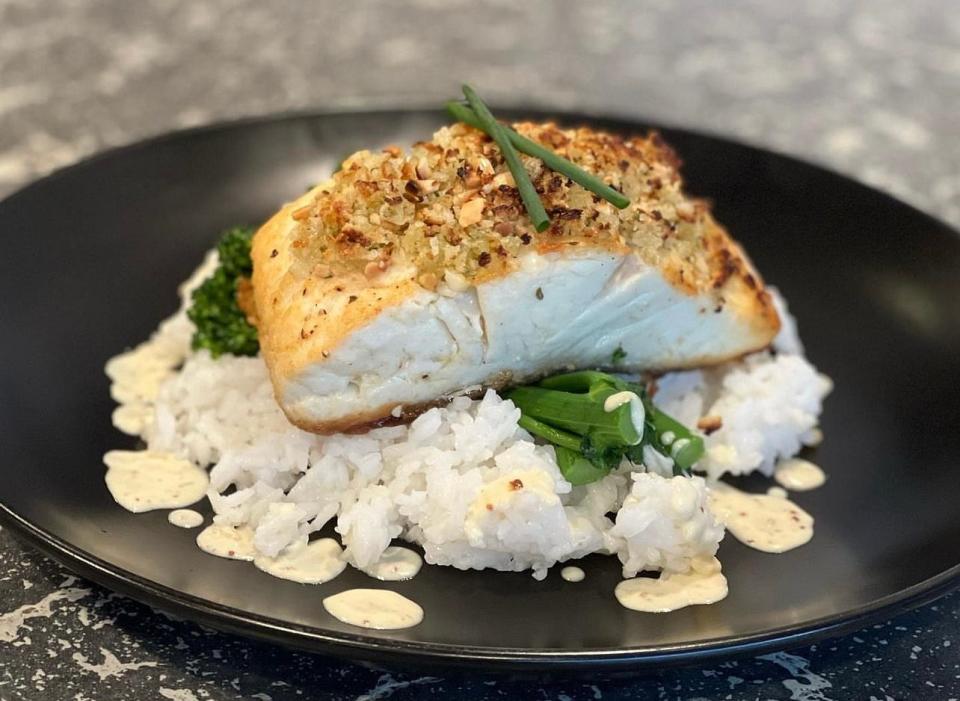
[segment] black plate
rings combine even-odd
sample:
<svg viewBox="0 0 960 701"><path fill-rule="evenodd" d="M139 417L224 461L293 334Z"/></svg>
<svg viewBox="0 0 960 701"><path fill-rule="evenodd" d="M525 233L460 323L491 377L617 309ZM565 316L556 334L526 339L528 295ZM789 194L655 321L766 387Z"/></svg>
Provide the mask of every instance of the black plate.
<svg viewBox="0 0 960 701"><path fill-rule="evenodd" d="M784 646L810 640L929 599L952 587L960 570L960 517L955 490L960 457L960 238L948 227L901 203L833 173L779 155L712 137L672 129L665 132L685 160L690 191L713 198L719 218L742 240L767 278L781 287L799 318L809 356L837 382L822 421L827 440L813 455L831 475L825 488L795 498L818 519L814 542L780 557L747 550L728 537L720 549L732 593L723 603L662 615L637 614L619 607L612 594L620 570L614 558L588 557L585 583L564 583L555 571L542 583L529 576L428 567L411 582L389 585L424 605L424 624L402 632L368 632L340 624L323 611L322 596L372 581L352 569L331 583L313 588L275 579L246 564L206 556L192 544L195 533L168 526L164 511L132 516L113 503L103 484L102 453L132 444L109 425L112 406L102 368L106 358L144 338L176 306L175 290L224 226L257 221L328 173L339 157L358 148L427 137L442 120L440 113L382 112L288 117L189 131L107 153L38 182L0 204L0 339L0 422L2 519L9 527L85 576L144 601L224 629L357 659L471 665L489 668L598 668L628 670ZM624 133L642 129L635 123L568 115L563 122L589 122Z"/></svg>

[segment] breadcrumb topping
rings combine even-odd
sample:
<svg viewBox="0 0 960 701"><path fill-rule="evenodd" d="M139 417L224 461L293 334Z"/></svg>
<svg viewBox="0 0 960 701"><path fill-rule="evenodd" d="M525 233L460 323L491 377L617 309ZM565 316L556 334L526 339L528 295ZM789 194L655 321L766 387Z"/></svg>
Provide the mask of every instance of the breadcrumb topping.
<svg viewBox="0 0 960 701"><path fill-rule="evenodd" d="M525 250L548 251L589 244L611 247L632 247L651 265L660 265L676 284L694 289L719 286L734 270L726 269L713 231L716 227L705 203L684 195L677 157L656 132L631 140L587 128L561 129L554 124L519 123L512 126L521 134L555 151L626 195L632 203L622 211L528 155L521 154L522 161L552 220L548 230L535 232L498 146L484 133L461 123L440 129L430 141L416 143L408 153L394 146L377 153L363 149L347 158L338 172L318 190L313 202L291 213L299 228L293 244L295 257L320 278L360 273L372 281L396 262L413 266L420 285L434 290L442 280L454 288L510 269ZM704 246L715 255L702 257Z"/></svg>

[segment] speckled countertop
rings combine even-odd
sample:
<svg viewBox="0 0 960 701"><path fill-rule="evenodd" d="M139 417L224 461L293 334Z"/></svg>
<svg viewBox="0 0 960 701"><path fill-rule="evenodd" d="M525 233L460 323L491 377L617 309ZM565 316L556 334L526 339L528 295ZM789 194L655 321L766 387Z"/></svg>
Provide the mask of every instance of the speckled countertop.
<svg viewBox="0 0 960 701"><path fill-rule="evenodd" d="M157 0L0 1L0 196L49 171L103 148L176 128L253 114L356 105L433 104L457 92L457 83L468 79L499 104L535 104L628 114L734 136L827 164L869 182L953 223L960 224L960 12L947 0L781 3L756 0L619 3L595 2L424 0L413 3L330 3ZM111 699L416 699L420 698L659 699L745 698L810 700L960 698L960 595L836 641L754 659L662 673L630 682L538 684L489 679L390 674L246 641L178 621L72 576L0 530L0 699Z"/></svg>

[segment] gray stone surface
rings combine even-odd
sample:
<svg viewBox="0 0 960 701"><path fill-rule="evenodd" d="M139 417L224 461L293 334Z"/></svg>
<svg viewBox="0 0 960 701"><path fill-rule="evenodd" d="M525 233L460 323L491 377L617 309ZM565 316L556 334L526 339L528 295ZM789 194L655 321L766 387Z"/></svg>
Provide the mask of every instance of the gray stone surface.
<svg viewBox="0 0 960 701"><path fill-rule="evenodd" d="M358 0L349 3L153 0L0 0L0 197L36 177L103 148L186 126L279 111L376 105L432 105L457 93L458 83L467 79L500 105L530 104L630 115L725 134L823 163L873 184L953 223L960 224L960 13L952 0L768 2L764 0L619 2L422 0L407 3ZM252 643L175 620L77 579L0 532L0 699L290 699L541 698L545 699L712 698L790 699L949 698L960 696L960 658L955 641L960 605L956 596L834 643L727 664L669 672L632 682L569 683L551 686L475 678L439 678L381 672Z"/></svg>
<svg viewBox="0 0 960 701"><path fill-rule="evenodd" d="M956 119L960 106L960 14L951 0L888 0L781 2L699 0L630 2L421 0L409 3L364 1L319 3L238 1L0 0L0 192L101 148L179 127L253 114L367 104L433 104L457 94L458 83L467 79L502 104L538 104L629 114L730 135L826 163L894 193L953 222L960 222L960 144Z"/></svg>

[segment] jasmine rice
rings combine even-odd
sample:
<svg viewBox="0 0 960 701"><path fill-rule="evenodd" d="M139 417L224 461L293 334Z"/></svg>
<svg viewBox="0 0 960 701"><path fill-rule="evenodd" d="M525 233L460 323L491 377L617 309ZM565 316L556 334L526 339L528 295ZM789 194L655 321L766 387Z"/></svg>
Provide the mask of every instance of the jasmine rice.
<svg viewBox="0 0 960 701"><path fill-rule="evenodd" d="M362 570L374 567L395 538L421 545L426 563L467 569L528 570L539 580L556 564L597 552L619 556L626 578L645 570L686 574L712 560L725 529L710 507L710 482L725 474L772 473L776 464L817 439L817 422L831 383L806 360L783 301L776 300L786 323L773 348L712 369L670 373L658 379L654 403L689 427L707 417L706 455L697 467L707 476L673 476L672 460L646 449L642 466L625 461L604 479L575 488L561 476L552 446L539 444L517 424L521 411L490 389L479 399L456 397L446 407L430 409L408 425L376 429L364 434L319 436L291 426L276 403L265 364L260 357L211 356L207 351L190 351L191 324L184 313L190 293L217 262L213 255L181 288L182 308L145 343L107 363L113 396L120 404L113 421L119 430L141 437L149 450L175 455L209 471L209 497L217 527L237 527L250 532L256 557L273 558L301 549L312 533L334 521L346 561Z"/></svg>

